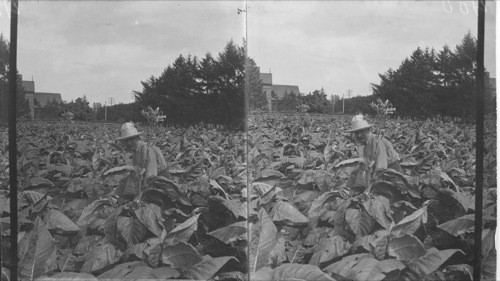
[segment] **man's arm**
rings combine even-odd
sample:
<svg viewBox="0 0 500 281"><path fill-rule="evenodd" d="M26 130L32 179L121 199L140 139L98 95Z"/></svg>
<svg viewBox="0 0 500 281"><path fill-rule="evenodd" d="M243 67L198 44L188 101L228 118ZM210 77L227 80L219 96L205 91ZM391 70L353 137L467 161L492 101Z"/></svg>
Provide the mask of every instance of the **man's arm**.
<svg viewBox="0 0 500 281"><path fill-rule="evenodd" d="M374 162L375 160L374 167L374 171L381 169L387 169L388 165L387 152L384 144L383 144L381 139L377 139L377 140L374 144L374 158L375 156Z"/></svg>
<svg viewBox="0 0 500 281"><path fill-rule="evenodd" d="M146 171L145 170L144 178L147 178L151 176L157 176L158 172L157 162L156 159L156 155L153 149L148 147L147 152Z"/></svg>

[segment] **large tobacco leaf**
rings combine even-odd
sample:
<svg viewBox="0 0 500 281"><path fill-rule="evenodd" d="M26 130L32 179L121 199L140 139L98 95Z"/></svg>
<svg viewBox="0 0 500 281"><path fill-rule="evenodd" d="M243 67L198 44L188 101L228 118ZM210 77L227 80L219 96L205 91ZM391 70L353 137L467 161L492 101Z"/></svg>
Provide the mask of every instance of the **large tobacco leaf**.
<svg viewBox="0 0 500 281"><path fill-rule="evenodd" d="M57 269L57 265L56 248L51 235L44 223L38 216L34 222L33 229L25 235L23 237L19 243L19 278L22 280L31 280L53 270Z"/></svg>
<svg viewBox="0 0 500 281"><path fill-rule="evenodd" d="M147 241L148 246L147 248L143 250L143 254L145 254L147 258L146 258L148 263L150 267L156 268L160 265L161 257L162 246L161 245L161 240L156 238L152 238L154 239L149 239L148 243Z"/></svg>
<svg viewBox="0 0 500 281"><path fill-rule="evenodd" d="M452 256L457 253L465 254L461 250L455 249L441 250L441 251L434 248L430 248L425 255L417 259L406 262L406 266L413 272L419 276L423 277L435 271L445 262Z"/></svg>
<svg viewBox="0 0 500 281"><path fill-rule="evenodd" d="M396 236L396 237L405 234L413 235L419 227L427 222L427 218L428 214L427 210L427 206L424 206L403 219L396 224L391 230L391 235Z"/></svg>
<svg viewBox="0 0 500 281"><path fill-rule="evenodd" d="M383 280L389 274L393 272L397 273L403 270L405 266L402 262L392 259L380 261L367 254L357 254L348 256L324 269L326 272L342 276L351 280L361 281L370 280Z"/></svg>
<svg viewBox="0 0 500 281"><path fill-rule="evenodd" d="M357 157L359 158L354 158L345 160L338 163L333 167L338 168L340 168L347 165L355 165L363 162L365 160L362 158Z"/></svg>
<svg viewBox="0 0 500 281"><path fill-rule="evenodd" d="M297 225L306 224L310 221L291 204L287 202L279 200L274 206L272 210L269 215L273 221L283 222L288 224Z"/></svg>
<svg viewBox="0 0 500 281"><path fill-rule="evenodd" d="M116 266L109 270L99 275L98 278L99 281L104 280L123 280L132 272L137 269L141 270L148 266L142 262L138 261L134 261L132 262L128 262L116 265Z"/></svg>
<svg viewBox="0 0 500 281"><path fill-rule="evenodd" d="M140 222L150 231L158 237L161 237L163 227L161 223L162 218L161 211L160 207L154 204L147 204L146 206L142 206L135 210L134 212Z"/></svg>
<svg viewBox="0 0 500 281"><path fill-rule="evenodd" d="M455 265L450 265L445 267L442 271L445 275L448 280L473 280L473 268L471 265L465 264L459 264ZM483 270L482 275L483 280L488 280L490 277L485 276L484 272ZM482 266L482 271L484 267L485 266Z"/></svg>
<svg viewBox="0 0 500 281"><path fill-rule="evenodd" d="M158 280L173 279L180 277L181 273L176 269L169 267L160 267L152 269L152 270L148 277L150 279Z"/></svg>
<svg viewBox="0 0 500 281"><path fill-rule="evenodd" d="M323 213L327 210L328 204L338 198L342 198L342 196L340 192L336 191L330 191L324 193L314 200L311 205L308 211L308 216L307 216L309 220L313 221L319 217Z"/></svg>
<svg viewBox="0 0 500 281"><path fill-rule="evenodd" d="M173 268L180 268L185 269L193 266L203 260L196 250L192 245L181 242L181 243L177 244L173 246L165 246L162 251L161 257L163 264L168 265Z"/></svg>
<svg viewBox="0 0 500 281"><path fill-rule="evenodd" d="M54 183L51 181L45 178L39 177L35 178L31 178L27 181L25 186L23 187L26 189L30 189L44 187L50 187L54 186Z"/></svg>
<svg viewBox="0 0 500 281"><path fill-rule="evenodd" d="M309 264L318 266L322 263L342 256L348 253L350 249L351 244L347 241L340 235L336 235L330 238L323 238L321 242L317 246L313 248L314 253L309 262Z"/></svg>
<svg viewBox="0 0 500 281"><path fill-rule="evenodd" d="M354 249L358 249L361 248L367 251L371 251L377 242L377 240L388 235L389 232L385 230L379 230L372 233L374 234L364 236L354 241L353 246Z"/></svg>
<svg viewBox="0 0 500 281"><path fill-rule="evenodd" d="M396 185L391 182L385 181L378 181L373 183L372 182L371 188L370 190L371 194L383 196L388 199L391 203L397 201L402 200L403 196L402 194Z"/></svg>
<svg viewBox="0 0 500 281"><path fill-rule="evenodd" d="M264 267L255 272L255 274L249 279L252 280L261 280L272 281L273 279L272 275L273 273L273 268L269 267L271 266L268 266Z"/></svg>
<svg viewBox="0 0 500 281"><path fill-rule="evenodd" d="M384 279L385 275L380 272L380 268L377 265L381 262L376 259L369 257L361 260L348 271L345 277L357 281L363 281L367 280L374 281L379 281Z"/></svg>
<svg viewBox="0 0 500 281"><path fill-rule="evenodd" d="M381 196L375 196L362 203L365 209L371 217L372 217L382 226L386 229L390 229L391 225L392 219L390 215L389 199L385 197Z"/></svg>
<svg viewBox="0 0 500 281"><path fill-rule="evenodd" d="M119 261L122 254L120 250L116 249L114 245L109 243L104 243L96 247L89 253L83 257L84 261L85 261L82 267L81 272L91 273L102 269L107 266L111 265Z"/></svg>
<svg viewBox="0 0 500 281"><path fill-rule="evenodd" d="M404 263L394 259L387 259L380 261L377 265L378 269L381 273L386 274L396 271L401 271L406 268L405 264Z"/></svg>
<svg viewBox="0 0 500 281"><path fill-rule="evenodd" d="M229 256L219 257L213 258L209 255L205 255L200 262L192 266L182 270L182 277L187 279L202 280L208 280L211 278L230 260L236 260L236 258Z"/></svg>
<svg viewBox="0 0 500 281"><path fill-rule="evenodd" d="M78 218L77 225L79 226L83 226L88 224L95 218L95 214L101 210L106 206L111 206L111 202L109 200L105 199L99 199L94 201L83 209L79 219Z"/></svg>
<svg viewBox="0 0 500 281"><path fill-rule="evenodd" d="M333 225L336 232L344 237L349 240L354 239L355 234L353 232L346 218L346 211L352 203L352 199L349 199L344 202L340 203L336 210L331 217L328 221Z"/></svg>
<svg viewBox="0 0 500 281"><path fill-rule="evenodd" d="M375 235L374 239L369 245L370 249L369 250L377 259L382 260L388 257L388 244L390 240L390 236L387 231L383 231L379 234L375 233Z"/></svg>
<svg viewBox="0 0 500 281"><path fill-rule="evenodd" d="M301 207L303 206L309 208L311 206L313 201L319 197L321 193L318 191L308 190L304 190L294 196L293 197L293 202L299 209L303 209Z"/></svg>
<svg viewBox="0 0 500 281"><path fill-rule="evenodd" d="M187 242L191 236L198 228L198 219L200 215L201 214L197 214L188 219L184 222L175 227L170 233L168 233L164 240L167 244L173 245L177 243L178 242L182 242L187 243Z"/></svg>
<svg viewBox="0 0 500 281"><path fill-rule="evenodd" d="M287 247L286 250L286 256L289 263L303 263L305 259L305 255L309 253L309 249L307 249L303 246L300 243L300 241L296 241L294 242L290 242L291 246Z"/></svg>
<svg viewBox="0 0 500 281"><path fill-rule="evenodd" d="M495 248L495 239L496 229L483 229L482 238L482 255L484 256L488 256L488 254L492 251L496 251Z"/></svg>
<svg viewBox="0 0 500 281"><path fill-rule="evenodd" d="M122 247L123 242L120 238L118 229L117 224L118 217L119 217L123 210L124 206L121 206L110 213L104 225L104 233L107 240L116 245Z"/></svg>
<svg viewBox="0 0 500 281"><path fill-rule="evenodd" d="M266 265L270 265L274 267L279 265L286 261L287 260L286 251L286 247L285 245L286 241L284 237L279 235L278 240L278 241L272 251L269 253L268 258Z"/></svg>
<svg viewBox="0 0 500 281"><path fill-rule="evenodd" d="M465 231L466 231L474 227L474 214L470 214L472 215L466 215L455 219L444 223L437 226L441 229L449 233L454 236L458 236L465 233Z"/></svg>
<svg viewBox="0 0 500 281"><path fill-rule="evenodd" d="M307 236L303 241L303 245L308 247L312 247L317 245L321 240L321 239L327 237L325 236L329 236L330 233L335 234L336 232L332 228L322 227L317 227L311 229Z"/></svg>
<svg viewBox="0 0 500 281"><path fill-rule="evenodd" d="M84 208L87 207L90 202L89 199L75 199L65 203L62 207L63 207L62 211L68 218L74 222L76 222L79 218Z"/></svg>
<svg viewBox="0 0 500 281"><path fill-rule="evenodd" d="M392 238L389 242L388 247L389 255L394 257L398 260L403 261L410 261L421 257L425 255L426 251L422 243L414 236L406 234L404 236L396 238Z"/></svg>
<svg viewBox="0 0 500 281"><path fill-rule="evenodd" d="M92 249L100 242L104 239L100 236L94 235L92 236L88 235L81 238L73 249L73 254L80 256L82 256L86 254Z"/></svg>
<svg viewBox="0 0 500 281"><path fill-rule="evenodd" d="M220 196L210 196L209 198L209 202L212 200L219 203L223 206L229 211L233 213L235 218L237 218L241 217L247 219L248 217L248 210L244 207L248 206L246 201L242 204L240 200L234 199L227 199ZM245 193L246 188L242 189L242 193L246 195L246 191ZM253 210L250 210L251 213L254 213ZM252 201L252 202L256 202L256 200ZM252 203L251 203L250 206L254 204Z"/></svg>
<svg viewBox="0 0 500 281"><path fill-rule="evenodd" d="M64 233L72 233L77 232L81 229L65 215L61 212L57 210L53 209L51 209L45 214L44 219L44 221L46 225L47 229L52 230L60 231Z"/></svg>
<svg viewBox="0 0 500 281"><path fill-rule="evenodd" d="M61 251L57 253L57 257L58 271L64 272L73 271L77 271L80 263L79 259L68 250L66 251Z"/></svg>
<svg viewBox="0 0 500 281"><path fill-rule="evenodd" d="M128 176L124 177L126 178L121 179L115 191L117 195L121 197L124 196L131 196L135 197L136 196L140 193L141 189L141 179L139 175L134 171L131 171Z"/></svg>
<svg viewBox="0 0 500 281"><path fill-rule="evenodd" d="M99 281L129 280L164 280L168 279L177 278L180 276L180 272L175 269L168 267L152 268L143 263L138 261L128 262L120 264L109 270L99 275L98 278Z"/></svg>
<svg viewBox="0 0 500 281"><path fill-rule="evenodd" d="M261 182L255 182L255 181L251 184L250 189L248 196L251 198L260 197L270 192L273 188L273 186L267 183Z"/></svg>
<svg viewBox="0 0 500 281"><path fill-rule="evenodd" d="M496 263L497 265L497 259L496 250L492 250L485 256L483 258L481 262L482 266L481 267L481 273L482 277L486 280L495 280L496 276L497 268Z"/></svg>
<svg viewBox="0 0 500 281"><path fill-rule="evenodd" d="M143 224L133 217L129 217L119 216L117 219L116 223L118 231L126 242L128 248L138 243L142 242L145 238L147 234L147 228Z"/></svg>
<svg viewBox="0 0 500 281"><path fill-rule="evenodd" d="M442 195L442 201L446 201L450 200L454 202L459 208L463 208L463 212L468 212L470 210L474 211L475 207L474 204L474 200L472 197L468 196L461 192L449 189L441 189L439 190L441 197Z"/></svg>
<svg viewBox="0 0 500 281"><path fill-rule="evenodd" d="M147 259L147 257L145 253L144 254L145 249L149 246L148 243L145 242L143 243L136 244L128 248L124 252L121 258L121 260L129 261L130 260L134 260L137 258L143 261ZM135 256L136 258L132 257Z"/></svg>
<svg viewBox="0 0 500 281"><path fill-rule="evenodd" d="M153 272L153 268L150 267L144 264L134 268L131 272L126 275L122 280L147 280L151 278L151 273ZM112 279L108 281L115 280L116 280L116 278ZM107 280L105 279L99 279L102 280Z"/></svg>
<svg viewBox="0 0 500 281"><path fill-rule="evenodd" d="M364 259L371 258L373 258L373 256L369 254L363 253L361 254L356 254L345 257L341 260L330 265L324 269L326 272L330 273L334 273L342 276L346 276L354 266Z"/></svg>
<svg viewBox="0 0 500 281"><path fill-rule="evenodd" d="M82 191L86 193L90 200L91 199L95 199L97 198L99 189L102 183L99 181L93 178L74 178L64 185L68 187L66 188L66 192L71 193L76 193L80 191Z"/></svg>
<svg viewBox="0 0 500 281"><path fill-rule="evenodd" d="M272 275L272 281L336 281L334 279L324 272L318 267L313 265L291 264L283 264L273 270Z"/></svg>
<svg viewBox="0 0 500 281"><path fill-rule="evenodd" d="M249 259L250 261L250 274L252 275L266 264L269 255L276 245L278 241L278 230L265 210L261 208L258 214L258 222L254 223L252 228L250 231Z"/></svg>
<svg viewBox="0 0 500 281"><path fill-rule="evenodd" d="M386 169L388 170L383 170L380 175L380 176L384 181L388 181L391 182L398 187L399 191L405 194L407 194L414 198L418 198L419 199L421 198L418 190L415 185L410 184L409 180L410 178L404 175L403 174L391 169Z"/></svg>
<svg viewBox="0 0 500 281"><path fill-rule="evenodd" d="M279 181L280 179L284 178L284 175L280 172L275 170L269 169L265 169L260 171L260 176L259 176L253 181L256 182L264 182L268 184L273 185Z"/></svg>
<svg viewBox="0 0 500 281"><path fill-rule="evenodd" d="M107 177L117 175L122 175L120 176L125 177L129 174L127 173L134 171L135 173L135 168L132 166L118 166L120 167L115 167L110 169L106 171L102 174L103 177Z"/></svg>
<svg viewBox="0 0 500 281"><path fill-rule="evenodd" d="M35 205L36 204L40 201L46 198L46 199L50 199L53 197L51 197L46 194L40 193L36 191L28 190L24 190L21 194L20 198L19 199L19 207L23 209L23 206ZM0 201L0 202L11 205L9 200L8 200L4 200L6 201ZM5 209L6 212L10 212L9 208ZM3 204L2 207L6 207ZM9 198L4 198L7 199Z"/></svg>
<svg viewBox="0 0 500 281"><path fill-rule="evenodd" d="M247 229L248 223L249 222L243 221L241 222L237 222L233 224L223 227L208 233L207 234L218 239L223 242L223 243L228 244L237 240L240 239L246 240L247 238L247 232L250 227L251 230L251 226Z"/></svg>
<svg viewBox="0 0 500 281"><path fill-rule="evenodd" d="M356 209L348 208L345 212L345 219L356 236L356 239L366 235L371 234L376 226L376 220L374 220L366 210L362 209Z"/></svg>
<svg viewBox="0 0 500 281"><path fill-rule="evenodd" d="M34 280L36 281L99 281L96 277L91 274L87 273L67 272L62 272L49 276L51 277L41 277Z"/></svg>

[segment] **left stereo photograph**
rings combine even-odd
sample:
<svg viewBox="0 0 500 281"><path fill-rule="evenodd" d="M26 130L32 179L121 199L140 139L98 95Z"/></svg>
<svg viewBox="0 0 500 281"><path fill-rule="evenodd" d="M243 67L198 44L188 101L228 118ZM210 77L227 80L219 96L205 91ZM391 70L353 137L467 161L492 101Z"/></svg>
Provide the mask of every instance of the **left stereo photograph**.
<svg viewBox="0 0 500 281"><path fill-rule="evenodd" d="M11 44L11 1L0 7L0 176L1 280L10 280L14 270L18 280L135 280L196 279L247 280L247 224L245 111L246 69L250 66L246 54L246 10L244 1L88 1L18 1L17 44ZM9 55L15 47L17 52L16 111L15 126L17 138L17 191L9 189L9 111ZM11 243L11 222L17 217L17 254ZM11 197L17 198L17 212L11 213Z"/></svg>

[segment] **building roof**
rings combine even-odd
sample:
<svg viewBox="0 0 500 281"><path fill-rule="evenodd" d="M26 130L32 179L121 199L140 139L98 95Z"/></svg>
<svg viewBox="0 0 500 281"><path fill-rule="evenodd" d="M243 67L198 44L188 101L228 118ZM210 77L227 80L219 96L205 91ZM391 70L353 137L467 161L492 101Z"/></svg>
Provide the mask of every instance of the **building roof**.
<svg viewBox="0 0 500 281"><path fill-rule="evenodd" d="M35 99L39 102L41 106L45 106L46 105L50 102L54 100L58 102L62 102L61 94L59 93L51 93L39 92L35 92L34 95L34 99Z"/></svg>
<svg viewBox="0 0 500 281"><path fill-rule="evenodd" d="M281 99L285 96L285 93L289 93L300 94L299 87L294 85L272 85L272 91L274 91L280 100Z"/></svg>
<svg viewBox="0 0 500 281"><path fill-rule="evenodd" d="M260 78L264 86L265 85L272 85L272 73L260 73Z"/></svg>
<svg viewBox="0 0 500 281"><path fill-rule="evenodd" d="M36 90L35 89L34 81L22 81L22 87L23 87L25 92L32 93Z"/></svg>

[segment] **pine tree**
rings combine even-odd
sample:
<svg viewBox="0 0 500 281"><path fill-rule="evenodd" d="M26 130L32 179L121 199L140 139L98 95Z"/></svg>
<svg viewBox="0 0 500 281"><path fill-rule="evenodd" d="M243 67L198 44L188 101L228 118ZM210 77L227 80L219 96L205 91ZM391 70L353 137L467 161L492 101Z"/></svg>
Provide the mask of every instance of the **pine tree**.
<svg viewBox="0 0 500 281"><path fill-rule="evenodd" d="M433 116L438 114L448 116L467 118L473 118L475 114L475 72L477 68L476 57L477 43L469 32L464 37L461 43L457 45L453 53L446 44L440 52L428 48L424 50L417 48L410 57L403 60L398 69L394 70L390 69L385 74L379 74L380 84L372 84L374 95L383 100L389 100L397 109L397 115L416 116Z"/></svg>
<svg viewBox="0 0 500 281"><path fill-rule="evenodd" d="M10 49L10 45L6 38L0 33L0 120L8 120L9 97L8 80L9 65ZM31 111L22 86L22 81L19 74L18 75L16 70L17 78L16 114L16 117L27 117Z"/></svg>

